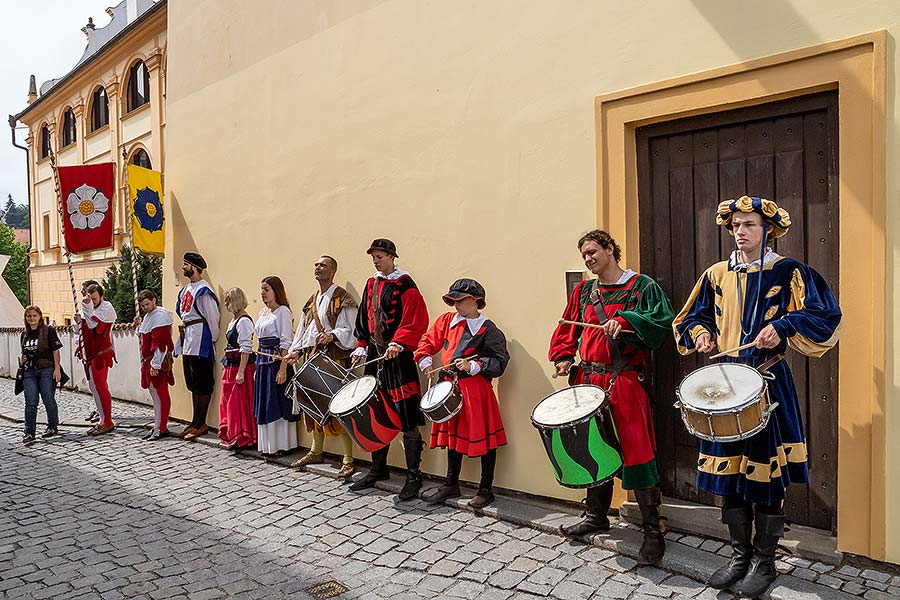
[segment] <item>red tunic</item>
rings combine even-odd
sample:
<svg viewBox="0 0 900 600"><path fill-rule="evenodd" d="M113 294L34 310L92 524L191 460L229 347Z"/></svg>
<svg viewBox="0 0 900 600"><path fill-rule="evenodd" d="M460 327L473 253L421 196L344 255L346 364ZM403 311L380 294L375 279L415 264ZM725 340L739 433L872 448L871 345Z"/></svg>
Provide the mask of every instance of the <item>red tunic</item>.
<svg viewBox="0 0 900 600"><path fill-rule="evenodd" d="M471 457L477 457L506 444L507 440L491 379L500 376L507 366L509 359L504 335L491 320L485 320L473 335L465 319L450 327L456 312L449 312L440 316L419 343L415 356L415 362L439 352L442 364L449 365L456 359L476 355L481 369L475 376L453 370L441 371L441 380L452 380L455 376L463 399L461 412L444 423L432 423L430 447L446 447Z"/></svg>
<svg viewBox="0 0 900 600"><path fill-rule="evenodd" d="M115 355L111 339L112 323L103 322L94 315L90 318L97 324L92 328L83 319L81 323L81 346L83 361L97 369L110 368L114 364Z"/></svg>
<svg viewBox="0 0 900 600"><path fill-rule="evenodd" d="M622 370L610 391L611 373L586 375L580 367L572 379L573 384L588 383L599 386L608 391L611 411L621 445L623 462L622 481L624 489L642 489L656 484L659 479L655 453L656 445L648 396L639 379L639 371L631 369ZM602 301L601 307L608 319L618 321L625 329L635 332L620 335L618 343L625 362L632 367L641 367L646 363L650 350L658 346L670 329L673 313L667 298L657 283L647 276L635 274L623 283L597 285ZM602 329L560 323L551 339L549 357L552 362L574 359L577 353L583 362L611 366L614 357L608 337ZM600 324L600 320L591 302L591 292L596 280L589 280L579 284L572 293L562 316L563 320Z"/></svg>
<svg viewBox="0 0 900 600"><path fill-rule="evenodd" d="M145 389L149 389L150 385L157 387L166 383L172 387L175 383L174 376L171 369L166 371L161 371L155 376L151 376L151 361L156 351L160 350L171 353L174 349L171 324L157 327L149 332L140 336L141 344L141 386Z"/></svg>

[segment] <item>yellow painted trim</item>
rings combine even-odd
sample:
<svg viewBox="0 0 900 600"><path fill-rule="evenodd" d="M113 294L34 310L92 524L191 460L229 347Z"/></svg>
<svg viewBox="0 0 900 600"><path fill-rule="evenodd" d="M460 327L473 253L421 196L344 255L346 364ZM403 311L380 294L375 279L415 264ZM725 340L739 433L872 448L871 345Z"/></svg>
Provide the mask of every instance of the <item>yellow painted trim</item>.
<svg viewBox="0 0 900 600"><path fill-rule="evenodd" d="M886 400L886 254L886 164L887 32L879 31L599 96L595 99L597 180L597 210L599 226L615 231L622 244L627 264L639 264L639 220L635 130L642 125L758 104L836 88L839 95L839 186L840 240L852 241L854 253L842 252L839 266L842 309L846 320L855 324L843 331L839 364L837 523L839 549L884 560L887 534L885 464L886 442L885 410ZM891 523L892 533L899 524Z"/></svg>

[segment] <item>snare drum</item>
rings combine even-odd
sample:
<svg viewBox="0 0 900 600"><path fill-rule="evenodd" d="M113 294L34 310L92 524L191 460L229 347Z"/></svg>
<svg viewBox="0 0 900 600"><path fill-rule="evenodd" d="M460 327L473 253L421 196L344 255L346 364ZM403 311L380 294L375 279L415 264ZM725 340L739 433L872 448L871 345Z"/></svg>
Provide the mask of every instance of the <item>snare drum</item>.
<svg viewBox="0 0 900 600"><path fill-rule="evenodd" d="M349 371L337 363L324 352L317 352L300 367L290 383L288 395L295 403L295 415L300 409L320 425L324 426L331 417L328 406L332 398L338 390L352 378Z"/></svg>
<svg viewBox="0 0 900 600"><path fill-rule="evenodd" d="M766 427L770 415L778 403L769 405L765 378L759 371L747 365L736 363L720 363L702 367L690 373L679 386L676 392L678 400L674 406L680 410L683 421L689 433L703 440L722 442L738 441L751 437Z"/></svg>
<svg viewBox="0 0 900 600"><path fill-rule="evenodd" d="M381 389L376 377L367 375L349 382L339 389L330 402L329 411L342 425L346 431L363 450L373 452L387 446L402 429L400 416L394 405Z"/></svg>
<svg viewBox="0 0 900 600"><path fill-rule="evenodd" d="M609 480L620 472L623 465L618 438L609 411L609 404L605 391L598 386L583 384L562 389L546 397L534 408L531 418L532 424L538 430L558 481L561 485L571 488L588 488L597 486Z"/></svg>
<svg viewBox="0 0 900 600"><path fill-rule="evenodd" d="M457 384L452 381L441 381L429 389L423 396L420 402L420 407L425 416L435 423L443 423L457 415L462 410L462 395Z"/></svg>

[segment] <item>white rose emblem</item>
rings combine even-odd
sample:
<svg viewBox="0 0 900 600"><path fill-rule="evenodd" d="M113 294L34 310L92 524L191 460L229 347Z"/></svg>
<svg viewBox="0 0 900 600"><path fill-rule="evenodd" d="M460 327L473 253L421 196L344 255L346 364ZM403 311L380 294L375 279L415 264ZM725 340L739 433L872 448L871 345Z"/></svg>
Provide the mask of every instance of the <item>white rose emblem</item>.
<svg viewBox="0 0 900 600"><path fill-rule="evenodd" d="M103 221L109 209L109 201L103 193L90 186L83 184L70 193L67 199L67 211L71 222L74 228L87 230L97 228Z"/></svg>

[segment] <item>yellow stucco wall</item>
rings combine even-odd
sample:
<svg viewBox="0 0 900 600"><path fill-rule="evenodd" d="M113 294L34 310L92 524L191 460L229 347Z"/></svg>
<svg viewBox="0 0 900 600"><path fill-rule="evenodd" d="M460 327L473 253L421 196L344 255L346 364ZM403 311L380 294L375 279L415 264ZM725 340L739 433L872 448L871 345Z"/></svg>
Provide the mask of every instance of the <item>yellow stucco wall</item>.
<svg viewBox="0 0 900 600"><path fill-rule="evenodd" d="M564 271L582 267L573 244L579 234L599 223L596 181L597 147L594 98L614 91L882 29L888 30L887 165L899 155L895 37L900 29L900 2L811 0L759 4L698 0L655 1L636 9L628 3L566 2L470 2L422 3L409 0L330 3L242 2L171 3L169 10L167 181L171 228L164 284L170 299L179 286L179 256L186 250L199 249L210 261L209 280L219 290L238 284L255 297L261 276L278 273L286 282L291 300L298 305L313 289L310 264L319 253L332 253L341 263L338 281L357 292L372 269L364 251L371 238L384 235L398 242L401 266L411 271L428 301L432 319L444 309L439 297L456 276L473 276L488 288L488 310L509 338L513 362L497 388L511 444L500 452L497 486L570 499L580 497L557 486L528 417L533 404L561 384L549 378L546 343L564 303ZM894 297L898 179L887 170L887 294L886 339L894 340L898 311ZM887 342L885 464L900 461L899 413L894 344ZM900 562L900 478L890 468L871 477L885 479L885 557ZM175 414L185 416L191 409L184 389L175 387ZM425 468L442 473L443 453L429 452ZM478 469L468 464L463 475L473 480Z"/></svg>
<svg viewBox="0 0 900 600"><path fill-rule="evenodd" d="M68 270L64 262L60 265L39 267L33 267L30 272L30 283L31 303L40 307L45 316L55 321L57 325L64 325L67 319L71 321L73 315L74 307ZM81 282L90 279L100 281L104 279L107 270L117 259L111 259L92 261L87 263L81 262L73 266L73 275L78 288Z"/></svg>

